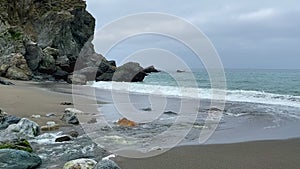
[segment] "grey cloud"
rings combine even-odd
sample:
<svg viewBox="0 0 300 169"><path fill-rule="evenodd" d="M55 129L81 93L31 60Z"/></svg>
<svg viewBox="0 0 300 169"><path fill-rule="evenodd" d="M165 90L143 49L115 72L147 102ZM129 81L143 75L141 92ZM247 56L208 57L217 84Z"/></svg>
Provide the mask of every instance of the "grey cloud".
<svg viewBox="0 0 300 169"><path fill-rule="evenodd" d="M243 1L233 0L227 1L221 0L207 1L189 0L184 2L177 0L156 0L148 1L132 0L128 1L120 0L88 0L88 8L97 19L97 29L114 20L131 14L143 12L163 12L172 14L183 18L190 22L203 31L211 40L216 47L226 67L233 68L300 68L300 56L300 51L297 46L300 44L300 23L297 18L300 18L300 1L297 0L283 1L276 0L252 1L241 0ZM150 47L152 46L157 47L164 47L168 49L173 48L167 44L173 45L174 51L180 52L180 50L185 51L162 37L160 41L155 38L137 38L136 40L132 40L120 47L116 48L117 52L112 52L119 57L110 59L118 59L123 54L127 54L134 49L139 49L144 48L141 46ZM107 36L100 36L95 38L102 38L113 39L119 33L147 25L148 21L142 19L137 23L128 23L114 30L115 34L107 34ZM167 31L178 31L182 33L186 33L185 36L193 39L194 35L184 31L185 28L178 28L175 22L173 27L168 27L162 21L160 29L164 29ZM132 27L133 24L136 28Z"/></svg>

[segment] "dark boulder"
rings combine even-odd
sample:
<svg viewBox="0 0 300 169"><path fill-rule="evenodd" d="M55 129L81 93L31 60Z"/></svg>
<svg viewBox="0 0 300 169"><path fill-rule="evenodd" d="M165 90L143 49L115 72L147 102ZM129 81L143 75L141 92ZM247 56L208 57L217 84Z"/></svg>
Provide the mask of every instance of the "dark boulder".
<svg viewBox="0 0 300 169"><path fill-rule="evenodd" d="M41 158L38 156L34 154L24 151L20 150L6 149L1 149L0 152L0 168L7 169L33 169L38 167L42 162Z"/></svg>
<svg viewBox="0 0 300 169"><path fill-rule="evenodd" d="M21 118L11 115L6 115L4 116L0 119L0 130L6 129L9 125L14 124L20 123L18 122L22 119Z"/></svg>
<svg viewBox="0 0 300 169"><path fill-rule="evenodd" d="M96 80L97 81L112 81L112 80L114 73L103 73L102 75L97 77Z"/></svg>
<svg viewBox="0 0 300 169"><path fill-rule="evenodd" d="M62 136L57 138L56 137L55 142L62 142L71 141L71 137L69 136Z"/></svg>
<svg viewBox="0 0 300 169"><path fill-rule="evenodd" d="M27 62L29 67L32 71L37 70L37 68L38 68L41 61L44 56L44 54L42 50L38 45L37 43L31 41L29 42L25 45L26 47L26 51L25 58Z"/></svg>
<svg viewBox="0 0 300 169"><path fill-rule="evenodd" d="M116 67L116 61L112 60L107 62L112 66Z"/></svg>
<svg viewBox="0 0 300 169"><path fill-rule="evenodd" d="M178 113L171 111L167 111L165 112L164 113L164 114L169 115L178 115Z"/></svg>
<svg viewBox="0 0 300 169"><path fill-rule="evenodd" d="M147 73L152 73L161 72L154 67L155 66L150 66L148 67L143 69L144 72Z"/></svg>
<svg viewBox="0 0 300 169"><path fill-rule="evenodd" d="M53 77L57 80L62 80L60 79L67 81L69 74L68 72L61 70L57 70L53 75Z"/></svg>
<svg viewBox="0 0 300 169"><path fill-rule="evenodd" d="M122 82L140 82L144 80L145 76L147 76L148 75L144 72L142 67L137 63L133 62L129 62L117 68L116 72L114 74L112 79L113 81Z"/></svg>

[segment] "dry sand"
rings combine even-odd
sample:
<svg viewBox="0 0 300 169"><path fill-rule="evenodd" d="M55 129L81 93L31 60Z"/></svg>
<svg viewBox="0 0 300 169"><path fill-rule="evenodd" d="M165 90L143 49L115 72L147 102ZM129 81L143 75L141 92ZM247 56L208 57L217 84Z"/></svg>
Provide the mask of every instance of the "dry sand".
<svg viewBox="0 0 300 169"><path fill-rule="evenodd" d="M61 125L65 125L65 123L60 120L65 108L71 107L73 106L69 106L61 105L61 102L72 102L72 98L71 95L53 92L49 90L40 87L39 83L33 82L28 82L12 81L15 85L8 86L0 85L0 106L3 110L9 114L15 115L15 116L28 118L36 122L40 125L45 125L47 121L53 121ZM57 114L57 117L47 118L45 114L52 113ZM35 118L30 117L33 115L41 115L41 118Z"/></svg>

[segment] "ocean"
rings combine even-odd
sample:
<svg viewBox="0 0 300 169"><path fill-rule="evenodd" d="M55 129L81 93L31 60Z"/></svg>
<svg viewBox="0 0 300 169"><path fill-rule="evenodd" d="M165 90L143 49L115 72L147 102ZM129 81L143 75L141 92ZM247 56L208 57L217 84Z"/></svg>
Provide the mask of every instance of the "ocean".
<svg viewBox="0 0 300 169"><path fill-rule="evenodd" d="M227 95L226 97L227 101L232 101L256 103L273 104L300 107L300 70L253 70L238 69L234 70L225 70L227 89L226 91ZM207 72L203 70L199 70L194 72L184 72L180 73L174 72L167 72L153 73L146 77L144 81L139 83L115 83L116 85L110 82L96 82L93 86L98 88L110 90L113 88L115 90L126 90L130 92L145 94L153 94L158 91L161 95L179 97L184 97L185 93L187 97L191 96L185 92L180 92L185 89L186 89L194 93L199 93L199 98L206 99L211 98L211 86L210 79Z"/></svg>
<svg viewBox="0 0 300 169"><path fill-rule="evenodd" d="M221 100L212 100L212 92L210 79L206 70L199 70L192 72L165 72L153 73L146 77L144 81L138 83L116 82L94 82L90 84L96 91L97 99L101 101L106 101L108 104L99 105L99 111L101 115L101 120L105 121L104 125L99 125L98 129L85 128L86 132L90 133L94 133L93 138L107 149L116 152L126 149L138 150L144 153L159 149L159 150L171 148L175 146L201 144L214 144L242 142L258 140L272 140L294 138L300 137L300 70L256 70L237 69L233 70L225 70L226 82L226 88L225 105L223 109L218 109L218 107L211 107L213 102L219 103ZM116 120L125 117L140 124L136 127L130 128L120 128L116 127Z"/></svg>

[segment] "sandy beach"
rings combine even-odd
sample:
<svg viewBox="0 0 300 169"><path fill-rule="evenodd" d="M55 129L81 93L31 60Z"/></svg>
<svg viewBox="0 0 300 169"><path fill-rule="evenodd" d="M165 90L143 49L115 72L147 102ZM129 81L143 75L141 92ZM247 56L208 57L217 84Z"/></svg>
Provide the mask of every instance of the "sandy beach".
<svg viewBox="0 0 300 169"><path fill-rule="evenodd" d="M161 155L145 159L131 159L118 157L116 161L122 169L199 169L295 169L299 168L300 164L299 156L300 152L300 139L290 139L292 140L274 141L262 141L242 143L230 144L195 146L187 146L175 148Z"/></svg>
<svg viewBox="0 0 300 169"><path fill-rule="evenodd" d="M299 168L300 164L299 156L300 152L300 139L288 139L290 140L274 141L261 141L241 143L231 144L207 145L177 147L161 155L145 159L131 159L119 157L114 159L120 166L123 169L180 169L184 168L189 169L294 169ZM51 120L61 125L67 125L59 119L65 108L70 106L61 105L60 102L72 102L72 96L66 93L72 86L65 84L42 85L36 82L25 82L11 81L16 85L8 86L0 86L1 97L0 98L1 107L7 112L14 115L28 118L40 124L38 125L44 125L49 119L45 117L46 114L54 112L59 115ZM65 91L64 93L52 92L53 88L61 85L60 91ZM31 118L32 115L41 115L41 118L35 119Z"/></svg>
<svg viewBox="0 0 300 169"><path fill-rule="evenodd" d="M45 125L49 118L46 117L46 114L50 113L54 113L58 116L50 119L53 121L60 125L67 125L62 121L60 120L61 116L66 108L70 107L70 105L61 105L62 102L72 102L72 96L67 94L62 93L52 92L48 89L40 87L39 83L35 82L12 81L15 85L6 86L2 85L0 87L0 91L1 95L0 100L1 105L0 106L3 110L9 114L30 119L36 122L40 125ZM32 118L31 115L40 115L42 118Z"/></svg>

